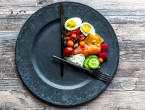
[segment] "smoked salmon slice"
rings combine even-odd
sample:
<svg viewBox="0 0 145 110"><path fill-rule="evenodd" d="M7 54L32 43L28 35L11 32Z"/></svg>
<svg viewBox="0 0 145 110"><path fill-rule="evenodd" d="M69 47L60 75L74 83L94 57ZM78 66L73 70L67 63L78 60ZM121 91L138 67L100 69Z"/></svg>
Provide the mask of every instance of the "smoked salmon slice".
<svg viewBox="0 0 145 110"><path fill-rule="evenodd" d="M85 46L84 47L78 46L74 51L74 55L80 54L84 54L85 57L89 56L87 55L95 54L99 54L101 51L101 47L95 45L89 44L85 44Z"/></svg>

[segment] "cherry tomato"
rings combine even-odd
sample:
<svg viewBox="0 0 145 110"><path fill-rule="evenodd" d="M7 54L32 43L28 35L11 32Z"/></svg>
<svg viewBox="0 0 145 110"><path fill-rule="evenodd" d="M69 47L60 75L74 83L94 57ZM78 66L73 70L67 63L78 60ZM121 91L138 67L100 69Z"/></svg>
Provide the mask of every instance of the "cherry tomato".
<svg viewBox="0 0 145 110"><path fill-rule="evenodd" d="M83 41L81 41L80 44L80 46L83 46L81 47L85 46L85 42Z"/></svg>
<svg viewBox="0 0 145 110"><path fill-rule="evenodd" d="M64 50L65 55L68 56L72 56L73 55L74 49L71 47L66 47Z"/></svg>
<svg viewBox="0 0 145 110"><path fill-rule="evenodd" d="M96 50L96 54L99 54L101 51L101 47L99 45Z"/></svg>
<svg viewBox="0 0 145 110"><path fill-rule="evenodd" d="M100 63L102 63L104 61L103 58L99 58Z"/></svg>
<svg viewBox="0 0 145 110"><path fill-rule="evenodd" d="M68 46L71 47L75 44L74 43L72 40L69 40L67 43Z"/></svg>

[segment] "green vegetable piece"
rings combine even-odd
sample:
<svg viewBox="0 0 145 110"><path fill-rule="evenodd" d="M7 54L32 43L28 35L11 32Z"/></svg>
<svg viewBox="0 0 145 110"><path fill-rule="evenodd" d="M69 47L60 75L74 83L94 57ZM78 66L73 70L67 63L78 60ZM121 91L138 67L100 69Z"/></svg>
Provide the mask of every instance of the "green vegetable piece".
<svg viewBox="0 0 145 110"><path fill-rule="evenodd" d="M99 59L95 58L91 58L88 60L88 64L89 68L93 69L97 69L99 67L100 63Z"/></svg>
<svg viewBox="0 0 145 110"><path fill-rule="evenodd" d="M86 57L88 58L98 58L97 55L90 55L88 56Z"/></svg>
<svg viewBox="0 0 145 110"><path fill-rule="evenodd" d="M88 69L90 69L88 65L88 62L90 58L86 58L84 62L84 67Z"/></svg>

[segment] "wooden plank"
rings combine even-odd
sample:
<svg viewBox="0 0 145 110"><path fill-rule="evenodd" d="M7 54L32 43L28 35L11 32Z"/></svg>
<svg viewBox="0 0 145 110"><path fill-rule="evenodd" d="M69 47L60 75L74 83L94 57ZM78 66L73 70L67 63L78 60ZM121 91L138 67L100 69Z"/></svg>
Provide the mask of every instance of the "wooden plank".
<svg viewBox="0 0 145 110"><path fill-rule="evenodd" d="M27 18L31 16L31 14L32 14L38 10L39 9L43 7L39 6L35 6L37 7L31 6L14 6L16 7L12 6L3 6L5 7L1 7L0 10L0 18ZM133 10L135 11L129 10L116 10L106 9L108 10L104 9L98 9L96 10L102 14L102 15L107 16L145 16L145 11L143 10Z"/></svg>
<svg viewBox="0 0 145 110"><path fill-rule="evenodd" d="M69 1L78 2L89 5L90 6L96 9L111 9L118 10L116 9L122 10L120 9L125 10L125 9L128 10L143 10L145 9L144 5L145 7L145 1L143 0L138 0L140 1L134 0L124 0L126 1L119 0L115 1L117 0L89 0L91 1L85 0L80 0L82 1L78 0L38 0L36 5L39 6L45 6L52 3L60 1Z"/></svg>
<svg viewBox="0 0 145 110"><path fill-rule="evenodd" d="M143 30L145 26L144 27L145 21L145 16L105 16L108 21L113 25L114 24L121 24L116 26L118 26L119 29L120 28L121 28L123 29L122 30L127 27L124 27L125 28L120 27L119 26L122 24L133 24L131 25L135 27L129 27L131 28L135 28L137 29L139 25L141 27L139 28L143 28L140 30ZM20 31L21 28L27 19L25 18L16 18L18 19L14 18L10 18L6 19L4 18L0 18L0 30L3 31ZM22 16L25 17L30 15L28 15L24 16L26 15ZM135 26L136 24L137 26L137 27ZM126 28L125 30L127 31ZM134 31L137 32L139 31ZM122 32L121 30L120 32Z"/></svg>
<svg viewBox="0 0 145 110"><path fill-rule="evenodd" d="M26 109L30 109L30 110L34 108L34 110L36 109L37 110L41 109L40 110L44 109L49 110L88 110L87 107L88 106L83 105L85 106L76 106L72 108L71 107L67 107L53 106L48 103L38 99L37 97L33 95L28 91L26 90L22 91L18 90L20 91L0 91L1 96L0 101L0 108L11 109L20 109L18 110L22 109L24 110L24 109L28 110ZM60 108L55 108L58 107Z"/></svg>
<svg viewBox="0 0 145 110"><path fill-rule="evenodd" d="M54 107L47 103L43 102L37 98L32 95L29 91L0 91L1 96L0 100L1 108L13 109L24 108L22 109L30 108L34 108L34 107L39 109L40 108L46 108L52 110L95 110L93 109L100 110L110 110L127 109L141 109L141 110L145 108L145 104L144 103L140 103L145 99L145 91L104 91L103 93L93 100L85 104L73 107L67 107L63 108L63 107L56 108L57 106Z"/></svg>
<svg viewBox="0 0 145 110"><path fill-rule="evenodd" d="M145 77L145 71L144 67L145 63L143 62L127 62L129 61L125 62L126 61L122 62L120 60L116 75L116 77L131 77L138 78Z"/></svg>
<svg viewBox="0 0 145 110"><path fill-rule="evenodd" d="M27 7L29 6L3 6L5 7L1 7L0 10L0 18L26 18L27 19L28 18L39 9L42 7L36 6L38 7L31 6Z"/></svg>
<svg viewBox="0 0 145 110"><path fill-rule="evenodd" d="M145 98L144 93L143 91L116 91L118 92L114 91L104 91L106 92L102 92L104 93L102 94L97 98L88 104L88 109L90 110L94 110L92 109L97 108L97 110L111 110L126 109L144 109L145 107L144 103L142 103L144 99Z"/></svg>
<svg viewBox="0 0 145 110"><path fill-rule="evenodd" d="M125 91L145 91L145 80L144 78L140 78L124 77L114 77L114 78L109 86L110 87L107 87L106 91L122 91L120 90ZM23 83L22 82L20 78L20 77L16 78L0 78L0 91L6 91L10 90L8 91L15 90L27 90Z"/></svg>
<svg viewBox="0 0 145 110"><path fill-rule="evenodd" d="M22 16L24 19L24 14L25 16L25 17L29 17L30 15L28 14L32 14L40 8L41 8L41 5L39 6L39 5L36 7L30 5L32 2L34 6L35 1L34 0L30 2L29 0L24 3L22 0L15 0L15 2L13 1L5 2L2 0L0 1L1 3L0 16L4 18L5 17L10 17L8 18L14 17L18 17L18 15ZM129 9L124 9L124 7L121 11L121 9L117 9L115 10L111 8L112 9L100 8L102 9L97 8L99 12L103 14L103 15L110 16L110 15L115 16L126 16L124 15L129 16L139 15L141 16L145 14L145 12L142 10L138 10L140 9L133 11L131 10L133 10L132 7L129 11ZM50 1L49 0L47 1L45 0L41 1L43 0L38 0L39 4L43 4L43 3L46 4L45 3L47 4L55 2L58 2L56 1L52 1L54 0ZM96 1L91 1L90 4L95 5L94 2L96 3ZM85 3L89 1L87 1L84 0L80 3ZM22 4L25 6L18 6ZM92 7L96 9L95 6L92 6ZM104 1L104 3L106 2L107 3L108 1ZM25 4L26 3L28 3L28 6ZM11 5L9 6L8 4L10 3ZM107 6L104 4L105 8ZM138 5L140 6L140 4L135 4ZM15 7L12 5L16 5ZM29 8L27 7L29 6ZM42 5L43 6L45 5Z"/></svg>
<svg viewBox="0 0 145 110"><path fill-rule="evenodd" d="M26 89L21 80L19 79L21 78L2 78L4 79L0 79L0 91L4 91L11 90L9 91L14 90L25 90Z"/></svg>
<svg viewBox="0 0 145 110"><path fill-rule="evenodd" d="M117 109L120 110L145 110L145 109Z"/></svg>
<svg viewBox="0 0 145 110"><path fill-rule="evenodd" d="M9 9L9 7L4 7L4 9L1 9L0 12L0 18L26 18L26 19L28 18L39 9L42 7L28 7L30 8L26 7L19 7L15 8L17 7L13 8L13 7ZM96 10L99 12L103 15L107 17L108 16L145 16L145 11L139 10L135 11L137 10L134 11L130 10Z"/></svg>
<svg viewBox="0 0 145 110"><path fill-rule="evenodd" d="M5 6L35 6L36 4L36 0L0 0L0 7Z"/></svg>
<svg viewBox="0 0 145 110"><path fill-rule="evenodd" d="M108 21L112 24L128 24L126 23L132 24L145 23L145 16L105 16Z"/></svg>
<svg viewBox="0 0 145 110"><path fill-rule="evenodd" d="M3 31L19 31L23 25L25 23L26 19L0 19L0 30Z"/></svg>
<svg viewBox="0 0 145 110"><path fill-rule="evenodd" d="M128 0L124 1L120 0L114 1L116 0L98 0L100 1L92 0L91 1L85 0L80 0L82 1L76 0L24 0L26 1L22 0L0 0L0 7L5 6L11 6L9 5L14 6L45 6L49 4L61 1L71 1L78 2L89 5L90 6L96 9L109 9L118 10L116 9L121 10L121 9L124 10L143 10L145 9L144 4L145 6L145 1L143 0L135 1L137 0Z"/></svg>
<svg viewBox="0 0 145 110"><path fill-rule="evenodd" d="M107 87L106 91L145 91L145 80L144 78L140 78L124 77L114 77L114 78L109 86L110 87ZM26 89L20 78L20 77L16 78L0 78L0 91L15 90L26 90Z"/></svg>

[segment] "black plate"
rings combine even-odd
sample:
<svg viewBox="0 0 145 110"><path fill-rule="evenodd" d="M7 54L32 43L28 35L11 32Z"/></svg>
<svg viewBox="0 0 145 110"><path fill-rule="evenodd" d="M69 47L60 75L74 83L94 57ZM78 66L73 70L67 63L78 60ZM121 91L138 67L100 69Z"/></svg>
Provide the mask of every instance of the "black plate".
<svg viewBox="0 0 145 110"><path fill-rule="evenodd" d="M51 56L55 55L59 57L61 56L61 50L60 45L61 41L60 22L60 3L55 3L42 8L32 15L26 22L22 28L19 34L16 45L16 63L20 76L24 83L29 89L33 93L40 98L50 103L59 105L68 106L80 104L88 101L94 98L100 94L108 85L102 82L77 71L65 64L64 67L64 75L65 76L61 77L60 68L60 61L54 60ZM97 33L105 40L103 41L109 45L109 47L107 52L109 60L101 64L100 72L101 71L114 76L118 65L119 55L119 48L117 38L111 26L107 20L98 12L92 8L83 4L78 3L74 2L63 2L65 13L67 18L78 17L82 19L82 21L88 22L93 25Z"/></svg>

